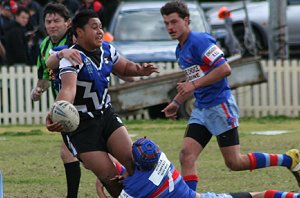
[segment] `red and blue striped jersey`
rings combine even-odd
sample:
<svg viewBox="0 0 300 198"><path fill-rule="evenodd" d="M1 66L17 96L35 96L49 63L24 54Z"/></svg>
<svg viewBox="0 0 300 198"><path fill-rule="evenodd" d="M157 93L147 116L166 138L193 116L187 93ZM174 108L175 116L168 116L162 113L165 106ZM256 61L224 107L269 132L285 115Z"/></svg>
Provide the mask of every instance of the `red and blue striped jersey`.
<svg viewBox="0 0 300 198"><path fill-rule="evenodd" d="M226 62L226 60L222 51L216 44L216 40L210 35L206 33L190 32L188 37L183 46L178 45L176 49L176 57L179 65L182 70L184 70L188 81L193 81L198 79L206 75L210 72L215 68L221 65ZM202 87L194 91L194 94L196 99L195 106L199 108L206 108L214 106L220 104L228 99L231 94L230 87L227 78L225 78L217 82L208 86Z"/></svg>
<svg viewBox="0 0 300 198"><path fill-rule="evenodd" d="M125 179L123 184L124 188L119 197L120 198L154 198L154 197L161 198L170 198L168 197L177 198L192 198L196 197L196 192L189 188L183 179L178 171L169 161L166 157L164 153L162 153L157 166L156 166L155 170L146 171L142 171L135 169L134 175L129 176Z"/></svg>

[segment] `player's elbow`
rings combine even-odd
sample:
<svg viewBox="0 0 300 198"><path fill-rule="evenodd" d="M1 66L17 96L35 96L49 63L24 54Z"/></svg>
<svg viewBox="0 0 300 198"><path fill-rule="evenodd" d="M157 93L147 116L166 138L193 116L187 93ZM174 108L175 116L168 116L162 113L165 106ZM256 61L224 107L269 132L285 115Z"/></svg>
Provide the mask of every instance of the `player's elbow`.
<svg viewBox="0 0 300 198"><path fill-rule="evenodd" d="M226 63L222 68L222 73L225 75L223 76L227 76L231 75L232 70L230 66Z"/></svg>

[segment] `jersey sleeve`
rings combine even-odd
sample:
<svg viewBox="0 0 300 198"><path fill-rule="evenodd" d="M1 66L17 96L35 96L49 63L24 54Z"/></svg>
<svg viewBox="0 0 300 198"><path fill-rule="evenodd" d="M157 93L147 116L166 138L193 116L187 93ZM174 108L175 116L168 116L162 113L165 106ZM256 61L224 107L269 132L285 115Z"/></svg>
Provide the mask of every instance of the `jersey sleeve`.
<svg viewBox="0 0 300 198"><path fill-rule="evenodd" d="M205 34L204 36L200 38L199 43L197 43L197 47L195 47L195 50L198 55L199 53L203 62L211 67L219 66L225 62L226 62L223 51L216 45L216 41L213 37L208 34Z"/></svg>
<svg viewBox="0 0 300 198"><path fill-rule="evenodd" d="M118 62L120 58L120 54L119 53L115 48L113 45L109 44L109 46L111 57L113 64L113 65L117 63Z"/></svg>
<svg viewBox="0 0 300 198"><path fill-rule="evenodd" d="M77 71L76 67L74 67L70 61L65 58L64 58L60 60L59 67L59 78L61 78L61 74L62 75L66 73L75 73L77 76Z"/></svg>
<svg viewBox="0 0 300 198"><path fill-rule="evenodd" d="M63 46L58 46L51 49L50 48L49 54L51 55L56 52L60 51L64 49L67 49L68 47L68 45L61 45Z"/></svg>

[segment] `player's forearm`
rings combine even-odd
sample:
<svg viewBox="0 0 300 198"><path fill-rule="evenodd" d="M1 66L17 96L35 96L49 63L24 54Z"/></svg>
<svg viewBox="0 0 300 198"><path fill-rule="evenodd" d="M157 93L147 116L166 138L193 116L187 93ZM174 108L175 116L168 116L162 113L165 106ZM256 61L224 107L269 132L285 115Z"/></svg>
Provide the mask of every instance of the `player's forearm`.
<svg viewBox="0 0 300 198"><path fill-rule="evenodd" d="M174 102L179 105L183 104L192 94L192 92L188 93L184 95L177 94L173 99Z"/></svg>
<svg viewBox="0 0 300 198"><path fill-rule="evenodd" d="M50 83L49 80L47 80L39 79L36 86L37 87L41 88L44 92L46 90L50 87Z"/></svg>
<svg viewBox="0 0 300 198"><path fill-rule="evenodd" d="M228 63L225 63L223 64L215 69L214 69L208 74L203 77L192 82L195 89L202 87L208 86L213 84L225 78L231 74L231 69Z"/></svg>
<svg viewBox="0 0 300 198"><path fill-rule="evenodd" d="M59 92L58 97L57 95L56 101L63 100L68 101L72 103L74 102L75 94L73 94L77 91L75 89L75 91L71 89L61 89Z"/></svg>
<svg viewBox="0 0 300 198"><path fill-rule="evenodd" d="M125 66L124 69L122 77L123 76L139 76L143 75L141 73L141 67L143 67L139 64L131 61L128 61Z"/></svg>

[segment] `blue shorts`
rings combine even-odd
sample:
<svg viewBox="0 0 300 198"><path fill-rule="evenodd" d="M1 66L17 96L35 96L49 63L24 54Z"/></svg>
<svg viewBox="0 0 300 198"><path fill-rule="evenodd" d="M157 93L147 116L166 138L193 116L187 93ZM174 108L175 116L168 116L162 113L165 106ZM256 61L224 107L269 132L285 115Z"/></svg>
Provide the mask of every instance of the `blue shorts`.
<svg viewBox="0 0 300 198"><path fill-rule="evenodd" d="M192 124L194 123L202 125L206 127L212 135L219 135L233 128L235 128L239 126L238 122L239 114L237 105L233 95L231 95L229 99L226 101L218 105L212 107L206 108L194 108L189 119L188 124Z"/></svg>

